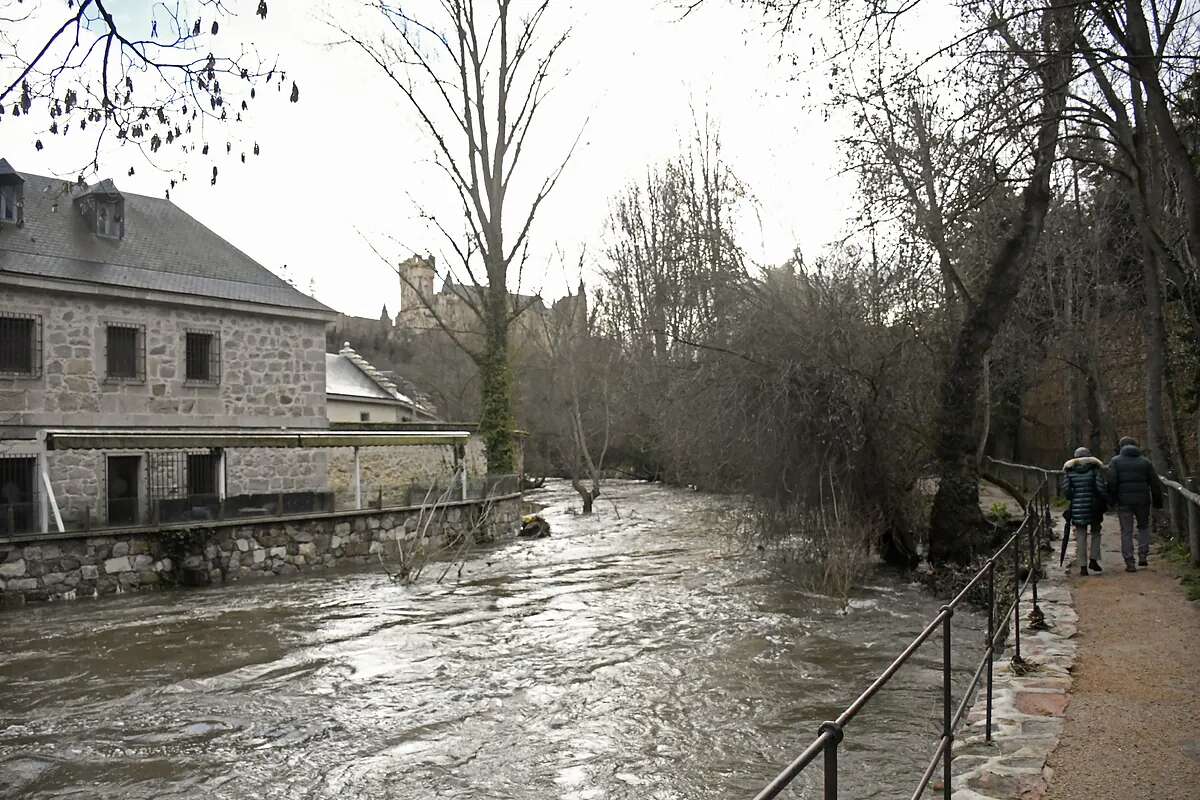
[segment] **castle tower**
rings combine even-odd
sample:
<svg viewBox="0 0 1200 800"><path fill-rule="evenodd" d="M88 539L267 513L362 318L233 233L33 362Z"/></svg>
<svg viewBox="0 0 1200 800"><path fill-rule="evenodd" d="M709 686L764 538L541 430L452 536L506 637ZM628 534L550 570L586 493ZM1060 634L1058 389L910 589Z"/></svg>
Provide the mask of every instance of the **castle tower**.
<svg viewBox="0 0 1200 800"><path fill-rule="evenodd" d="M431 303L434 297L433 288L435 273L435 261L432 255L424 257L414 255L400 265L401 285L401 304L399 317L408 320L420 320L431 316L421 298Z"/></svg>

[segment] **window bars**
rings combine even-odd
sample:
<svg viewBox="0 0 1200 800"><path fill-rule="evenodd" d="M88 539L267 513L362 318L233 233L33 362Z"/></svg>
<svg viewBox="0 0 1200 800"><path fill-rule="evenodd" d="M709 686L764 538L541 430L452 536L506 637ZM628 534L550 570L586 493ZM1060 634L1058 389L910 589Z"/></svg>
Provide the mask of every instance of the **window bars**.
<svg viewBox="0 0 1200 800"><path fill-rule="evenodd" d="M185 334L185 378L187 382L214 384L220 383L220 339L217 333L210 331L187 330Z"/></svg>
<svg viewBox="0 0 1200 800"><path fill-rule="evenodd" d="M0 455L0 533L7 534L32 532L40 528L39 509L40 498L37 476L37 456L13 455Z"/></svg>
<svg viewBox="0 0 1200 800"><path fill-rule="evenodd" d="M21 377L40 377L42 369L42 321L39 315L14 312L0 311L0 374Z"/></svg>
<svg viewBox="0 0 1200 800"><path fill-rule="evenodd" d="M140 382L145 380L145 329L144 325L112 323L106 326L106 382Z"/></svg>
<svg viewBox="0 0 1200 800"><path fill-rule="evenodd" d="M220 457L212 450L194 451L154 451L147 454L147 488L151 520L162 522L217 518L220 504L219 481Z"/></svg>

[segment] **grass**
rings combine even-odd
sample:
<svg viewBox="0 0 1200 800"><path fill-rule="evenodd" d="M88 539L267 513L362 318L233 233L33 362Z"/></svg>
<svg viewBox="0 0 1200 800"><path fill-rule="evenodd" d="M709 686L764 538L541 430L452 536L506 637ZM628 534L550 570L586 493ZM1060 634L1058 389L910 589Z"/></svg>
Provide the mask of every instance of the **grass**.
<svg viewBox="0 0 1200 800"><path fill-rule="evenodd" d="M1164 540L1162 551L1167 560L1175 564L1177 570L1180 574L1180 582L1188 599L1192 601L1200 601L1200 569L1192 565L1190 561L1190 554L1187 542L1182 539Z"/></svg>
<svg viewBox="0 0 1200 800"><path fill-rule="evenodd" d="M987 517L996 524L1001 525L1005 525L1013 519L1013 515L1007 504L1003 502L993 502L986 513Z"/></svg>

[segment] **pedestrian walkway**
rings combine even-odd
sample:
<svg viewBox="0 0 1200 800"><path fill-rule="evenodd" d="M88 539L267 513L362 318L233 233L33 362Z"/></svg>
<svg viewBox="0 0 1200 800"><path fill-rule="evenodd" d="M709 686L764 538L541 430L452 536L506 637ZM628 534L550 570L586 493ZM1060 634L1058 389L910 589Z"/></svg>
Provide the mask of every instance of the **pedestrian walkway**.
<svg viewBox="0 0 1200 800"><path fill-rule="evenodd" d="M1149 567L1127 574L1121 557L1119 527L1115 514L1109 514L1103 526L1103 574L1079 577L1077 564L1071 564L1076 609L1078 614L1077 654L1070 701L1060 742L1047 761L1053 771L1046 800L1197 800L1200 796L1200 604L1188 601L1166 562L1152 554ZM1068 556L1074 553L1073 541Z"/></svg>

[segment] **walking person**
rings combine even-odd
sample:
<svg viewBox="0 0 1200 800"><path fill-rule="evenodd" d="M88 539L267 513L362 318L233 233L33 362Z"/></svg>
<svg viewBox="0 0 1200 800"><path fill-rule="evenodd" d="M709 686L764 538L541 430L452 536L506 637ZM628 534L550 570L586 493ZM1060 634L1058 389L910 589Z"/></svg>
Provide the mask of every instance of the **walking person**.
<svg viewBox="0 0 1200 800"><path fill-rule="evenodd" d="M1103 471L1103 462L1092 456L1087 447L1080 447L1074 451L1074 457L1063 465L1062 490L1065 497L1069 500L1068 515L1076 537L1076 560L1080 567L1080 575L1085 576L1089 574L1089 568L1096 573L1103 571L1099 562L1101 555L1101 527L1106 504L1107 493ZM1090 527L1090 559L1088 551Z"/></svg>
<svg viewBox="0 0 1200 800"><path fill-rule="evenodd" d="M1109 462L1108 471L1110 498L1117 507L1121 531L1121 546L1127 572L1136 572L1132 537L1135 521L1138 534L1138 566L1147 567L1150 544L1150 507L1161 508L1163 503L1163 487L1154 465L1140 453L1136 439L1124 436L1120 441L1120 452Z"/></svg>

